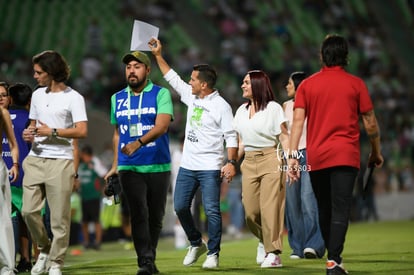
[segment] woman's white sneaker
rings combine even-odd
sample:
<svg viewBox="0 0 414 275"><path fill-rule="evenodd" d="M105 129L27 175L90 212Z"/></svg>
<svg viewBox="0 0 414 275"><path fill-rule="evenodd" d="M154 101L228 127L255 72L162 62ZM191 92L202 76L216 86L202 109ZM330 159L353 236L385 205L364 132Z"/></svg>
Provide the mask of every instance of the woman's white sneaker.
<svg viewBox="0 0 414 275"><path fill-rule="evenodd" d="M277 255L274 253L268 253L265 258L262 264L261 263L261 268L269 268L278 267L282 267L281 259L279 255Z"/></svg>

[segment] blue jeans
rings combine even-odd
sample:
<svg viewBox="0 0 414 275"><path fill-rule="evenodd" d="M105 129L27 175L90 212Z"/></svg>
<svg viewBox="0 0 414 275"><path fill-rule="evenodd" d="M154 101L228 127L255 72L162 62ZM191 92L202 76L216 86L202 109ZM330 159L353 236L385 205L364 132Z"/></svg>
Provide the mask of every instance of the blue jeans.
<svg viewBox="0 0 414 275"><path fill-rule="evenodd" d="M319 226L317 202L313 190L309 173L306 168L306 149L300 150L300 151L299 157L300 155L299 163L302 169L299 181L292 184L287 184L286 195L285 221L288 232L288 238L289 244L293 251L294 252L291 253L303 258L304 256L303 250L306 248L313 248L320 258L325 254L325 247Z"/></svg>
<svg viewBox="0 0 414 275"><path fill-rule="evenodd" d="M230 220L230 224L234 226L239 230L242 231L245 224L244 215L245 217L244 210L244 209L241 198L241 190L242 189L229 187L227 195L227 198L229 206Z"/></svg>
<svg viewBox="0 0 414 275"><path fill-rule="evenodd" d="M16 214L18 215L12 217L12 222L14 235L15 251L15 257L20 250L20 223L19 214Z"/></svg>
<svg viewBox="0 0 414 275"><path fill-rule="evenodd" d="M194 171L180 167L178 172L175 189L174 198L174 205L175 211L191 245L194 246L200 246L202 239L201 233L196 227L191 212L191 206L192 200L198 188L201 188L203 207L207 218L208 236L208 255L217 254L219 253L222 233L222 221L220 209L220 187L221 183L220 170Z"/></svg>

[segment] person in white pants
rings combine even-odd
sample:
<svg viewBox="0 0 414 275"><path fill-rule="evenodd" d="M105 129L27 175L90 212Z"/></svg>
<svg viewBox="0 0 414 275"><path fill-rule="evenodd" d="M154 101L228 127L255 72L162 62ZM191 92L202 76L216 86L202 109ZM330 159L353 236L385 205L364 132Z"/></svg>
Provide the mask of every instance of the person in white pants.
<svg viewBox="0 0 414 275"><path fill-rule="evenodd" d="M5 108L0 108L0 133L4 132L10 145L13 164L9 172L2 158L0 161L0 275L7 275L14 274L15 262L15 252L13 228L11 220L11 197L10 182L15 181L18 177L19 165L18 161L19 155L17 144L13 130L9 112ZM0 154L1 152L1 146L0 148ZM9 174L10 176L10 181L9 180Z"/></svg>
<svg viewBox="0 0 414 275"><path fill-rule="evenodd" d="M11 194L10 187L7 174L7 169L3 161L0 161L1 170L0 173L1 182L0 201L0 221L1 219L0 228L0 262L2 266L0 274L9 274L5 271L13 270L15 263L14 259L15 249L13 235L13 228L11 220Z"/></svg>

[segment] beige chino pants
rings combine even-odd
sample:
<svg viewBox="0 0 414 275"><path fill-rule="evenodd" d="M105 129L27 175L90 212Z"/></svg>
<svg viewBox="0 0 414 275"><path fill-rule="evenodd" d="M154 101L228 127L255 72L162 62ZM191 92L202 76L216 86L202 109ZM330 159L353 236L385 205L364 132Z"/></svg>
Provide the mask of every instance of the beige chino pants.
<svg viewBox="0 0 414 275"><path fill-rule="evenodd" d="M266 148L260 151L245 152L245 157L241 165L242 179L242 201L244 206L246 223L251 232L263 243L266 253L277 251L281 253L283 248L284 215L286 190L285 185L285 174L282 165L282 160L279 159L274 148Z"/></svg>
<svg viewBox="0 0 414 275"><path fill-rule="evenodd" d="M23 162L23 167L25 174L23 181L23 199L22 214L31 234L32 237L37 244L40 251L49 255L49 260L48 267L53 262L62 266L64 262L64 258L69 244L71 211L70 200L75 173L73 164L73 160L63 159L52 159L29 156ZM41 212L45 202L46 196L50 210L50 218L51 230L53 234L53 239L51 244L42 218Z"/></svg>

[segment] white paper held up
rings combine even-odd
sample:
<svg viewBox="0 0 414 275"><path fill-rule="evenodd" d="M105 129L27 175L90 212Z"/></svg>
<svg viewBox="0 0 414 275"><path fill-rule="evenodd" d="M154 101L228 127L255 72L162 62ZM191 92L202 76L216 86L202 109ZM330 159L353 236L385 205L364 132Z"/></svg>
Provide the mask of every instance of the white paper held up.
<svg viewBox="0 0 414 275"><path fill-rule="evenodd" d="M136 20L134 20L133 28L132 32L131 45L130 50L133 51L151 51L151 50L148 45L148 43L151 39L153 37L158 38L159 28L155 26L142 21Z"/></svg>

